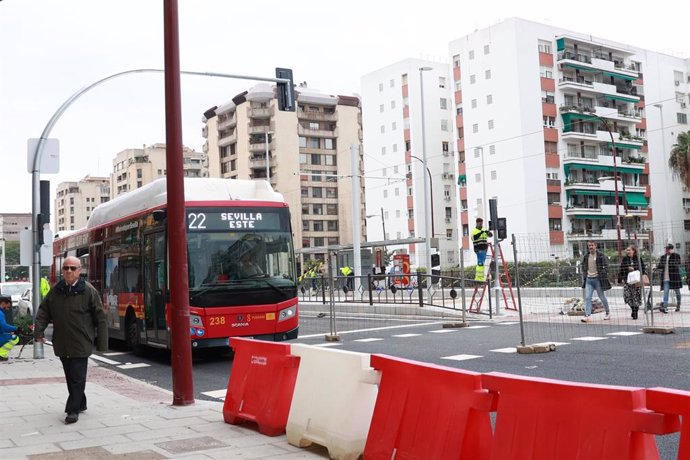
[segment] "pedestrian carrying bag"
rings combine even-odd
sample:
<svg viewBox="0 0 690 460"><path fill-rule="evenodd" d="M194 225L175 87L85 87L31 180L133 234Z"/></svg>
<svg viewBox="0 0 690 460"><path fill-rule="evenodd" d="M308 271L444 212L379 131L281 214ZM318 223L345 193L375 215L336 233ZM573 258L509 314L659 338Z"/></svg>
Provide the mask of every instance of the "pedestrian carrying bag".
<svg viewBox="0 0 690 460"><path fill-rule="evenodd" d="M635 270L630 272L629 271L627 278L627 284L635 286L639 284L641 281L641 274L639 270Z"/></svg>

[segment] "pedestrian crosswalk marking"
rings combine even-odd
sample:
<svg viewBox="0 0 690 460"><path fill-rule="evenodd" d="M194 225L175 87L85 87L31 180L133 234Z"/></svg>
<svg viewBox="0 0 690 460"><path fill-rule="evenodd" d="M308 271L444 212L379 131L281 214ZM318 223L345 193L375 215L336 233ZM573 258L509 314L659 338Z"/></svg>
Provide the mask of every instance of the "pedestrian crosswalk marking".
<svg viewBox="0 0 690 460"><path fill-rule="evenodd" d="M98 355L95 354L91 355L91 358L104 363L112 365L120 365L121 363L117 361L109 359Z"/></svg>
<svg viewBox="0 0 690 460"><path fill-rule="evenodd" d="M422 334L417 334L412 333L408 334L404 334L394 335L392 337L404 338L420 336Z"/></svg>
<svg viewBox="0 0 690 460"><path fill-rule="evenodd" d="M516 347L506 347L508 348L504 348L489 350L493 352L504 353L516 353L517 351Z"/></svg>
<svg viewBox="0 0 690 460"><path fill-rule="evenodd" d="M483 357L478 355L462 354L458 354L460 355L455 355L451 356L441 357L441 359L459 361L469 360L472 359L481 358Z"/></svg>
<svg viewBox="0 0 690 460"><path fill-rule="evenodd" d="M318 347L330 347L343 345L340 343L332 342L329 342L325 343L314 344L311 346Z"/></svg>
<svg viewBox="0 0 690 460"><path fill-rule="evenodd" d="M467 329L475 329L488 328L491 326L487 325L474 325L472 326L468 326Z"/></svg>
<svg viewBox="0 0 690 460"><path fill-rule="evenodd" d="M445 333L454 332L454 329L453 329L447 328L449 329L444 329L428 331L431 333L436 333L440 334Z"/></svg>
<svg viewBox="0 0 690 460"><path fill-rule="evenodd" d="M363 339L357 339L352 341L357 342L361 342L365 343L370 342L381 341L384 339L380 338L367 338Z"/></svg>
<svg viewBox="0 0 690 460"><path fill-rule="evenodd" d="M634 331L623 331L619 332L607 333L607 335L616 336L631 336L644 334L642 332Z"/></svg>
<svg viewBox="0 0 690 460"><path fill-rule="evenodd" d="M606 337L586 336L582 337L578 337L570 339L572 340L587 341L597 341L609 339Z"/></svg>
<svg viewBox="0 0 690 460"><path fill-rule="evenodd" d="M126 363L126 364L115 366L123 370L132 369L146 367L150 367L150 364L144 363Z"/></svg>

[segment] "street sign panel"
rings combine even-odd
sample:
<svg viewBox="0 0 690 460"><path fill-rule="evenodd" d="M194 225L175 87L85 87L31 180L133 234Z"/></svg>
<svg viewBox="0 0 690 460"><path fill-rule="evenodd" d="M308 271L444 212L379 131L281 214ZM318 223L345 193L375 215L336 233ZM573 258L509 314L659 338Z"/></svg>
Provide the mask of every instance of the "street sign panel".
<svg viewBox="0 0 690 460"><path fill-rule="evenodd" d="M43 149L39 166L39 172L45 174L55 174L59 172L59 140L54 138L43 139ZM34 156L40 139L34 138L29 138L27 144L27 170L29 173L33 173Z"/></svg>

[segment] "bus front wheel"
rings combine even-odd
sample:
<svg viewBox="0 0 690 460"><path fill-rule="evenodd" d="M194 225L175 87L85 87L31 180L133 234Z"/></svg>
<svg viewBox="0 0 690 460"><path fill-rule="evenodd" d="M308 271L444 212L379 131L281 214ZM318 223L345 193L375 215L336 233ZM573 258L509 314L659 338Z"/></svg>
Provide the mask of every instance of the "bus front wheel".
<svg viewBox="0 0 690 460"><path fill-rule="evenodd" d="M139 336L138 325L134 313L130 310L127 314L125 322L125 340L127 347L131 350L136 351L138 347L139 343Z"/></svg>

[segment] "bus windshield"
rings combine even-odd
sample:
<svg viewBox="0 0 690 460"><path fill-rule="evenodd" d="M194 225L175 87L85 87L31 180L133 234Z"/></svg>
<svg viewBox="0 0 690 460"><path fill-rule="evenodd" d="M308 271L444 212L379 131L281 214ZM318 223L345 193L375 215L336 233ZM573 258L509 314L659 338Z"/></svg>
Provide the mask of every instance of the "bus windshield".
<svg viewBox="0 0 690 460"><path fill-rule="evenodd" d="M291 235L286 232L262 232L258 233L242 232L210 232L188 234L189 272L189 282L190 292L212 286L222 285L231 290L239 289L243 290L249 287L259 287L263 289L274 287L295 287L293 249L291 245Z"/></svg>

